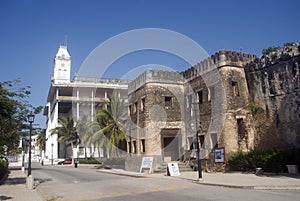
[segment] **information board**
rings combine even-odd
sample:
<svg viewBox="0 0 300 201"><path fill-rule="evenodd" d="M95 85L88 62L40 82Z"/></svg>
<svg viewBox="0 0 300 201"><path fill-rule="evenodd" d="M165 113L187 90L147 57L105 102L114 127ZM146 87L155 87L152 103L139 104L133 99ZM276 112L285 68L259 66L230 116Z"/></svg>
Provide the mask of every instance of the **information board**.
<svg viewBox="0 0 300 201"><path fill-rule="evenodd" d="M141 173L142 171L142 169L149 169L149 173L151 173L153 161L153 157L143 157L142 160L140 171Z"/></svg>
<svg viewBox="0 0 300 201"><path fill-rule="evenodd" d="M168 163L168 172L170 176L179 176L180 174L179 168L177 163L175 162L170 162L172 163Z"/></svg>

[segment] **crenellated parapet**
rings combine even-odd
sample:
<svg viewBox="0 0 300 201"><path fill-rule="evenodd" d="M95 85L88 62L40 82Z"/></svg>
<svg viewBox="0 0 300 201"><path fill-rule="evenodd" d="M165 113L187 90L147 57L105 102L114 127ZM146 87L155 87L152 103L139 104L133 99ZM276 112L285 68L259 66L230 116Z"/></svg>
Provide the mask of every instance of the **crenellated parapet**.
<svg viewBox="0 0 300 201"><path fill-rule="evenodd" d="M273 65L282 61L286 61L293 57L298 56L300 53L300 44L299 42L295 42L295 43L286 44L285 46L281 48L277 48L273 51L271 51L259 58L257 58L251 62L250 62L244 67L249 71L255 71L260 70L266 67Z"/></svg>
<svg viewBox="0 0 300 201"><path fill-rule="evenodd" d="M134 80L128 84L128 92L129 94L133 92L145 84L155 82L155 83L174 84L179 84L184 82L183 78L178 72L172 71L159 70L153 69L149 69L151 70L146 71L140 75Z"/></svg>
<svg viewBox="0 0 300 201"><path fill-rule="evenodd" d="M256 55L239 52L231 51L221 50L210 57L198 63L185 71L181 72L182 76L186 79L191 79L204 74L213 70L214 69L219 68L225 66L242 67L247 63L256 59Z"/></svg>

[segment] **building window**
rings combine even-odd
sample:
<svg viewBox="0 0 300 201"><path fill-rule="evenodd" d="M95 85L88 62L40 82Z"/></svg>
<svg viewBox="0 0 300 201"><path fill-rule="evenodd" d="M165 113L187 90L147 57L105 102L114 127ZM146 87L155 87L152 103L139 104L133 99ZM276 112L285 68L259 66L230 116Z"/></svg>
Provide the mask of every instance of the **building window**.
<svg viewBox="0 0 300 201"><path fill-rule="evenodd" d="M191 108L192 102L192 94L189 94L187 97L187 108Z"/></svg>
<svg viewBox="0 0 300 201"><path fill-rule="evenodd" d="M199 90L197 94L198 96L198 100L199 104L202 104L203 102L203 92L201 89L200 92Z"/></svg>
<svg viewBox="0 0 300 201"><path fill-rule="evenodd" d="M145 139L141 139L141 153L145 153Z"/></svg>
<svg viewBox="0 0 300 201"><path fill-rule="evenodd" d="M141 111L143 112L145 108L145 98L142 98L141 101Z"/></svg>
<svg viewBox="0 0 300 201"><path fill-rule="evenodd" d="M165 99L165 107L170 108L172 108L172 97L168 96L166 96Z"/></svg>
<svg viewBox="0 0 300 201"><path fill-rule="evenodd" d="M234 96L239 96L240 95L239 92L238 83L236 81L232 81L232 85L233 93Z"/></svg>
<svg viewBox="0 0 300 201"><path fill-rule="evenodd" d="M187 108L190 115L191 116L193 116L193 112L192 101L192 94L189 94L187 97Z"/></svg>
<svg viewBox="0 0 300 201"><path fill-rule="evenodd" d="M212 133L210 134L211 138L211 146L212 144L211 148L213 149L218 148L218 140L217 133Z"/></svg>
<svg viewBox="0 0 300 201"><path fill-rule="evenodd" d="M242 144L247 143L247 135L245 123L243 119L244 118L239 118L237 119L237 123L238 139L238 144L240 148L242 148Z"/></svg>
<svg viewBox="0 0 300 201"><path fill-rule="evenodd" d="M133 148L132 153L137 153L136 146L136 141L131 142L133 143Z"/></svg>
<svg viewBox="0 0 300 201"><path fill-rule="evenodd" d="M132 153L132 146L131 148L132 144L131 146L131 141L128 141L128 153Z"/></svg>
<svg viewBox="0 0 300 201"><path fill-rule="evenodd" d="M205 136L204 135L200 135L199 138L200 148L205 149L205 145L204 140L205 142Z"/></svg>

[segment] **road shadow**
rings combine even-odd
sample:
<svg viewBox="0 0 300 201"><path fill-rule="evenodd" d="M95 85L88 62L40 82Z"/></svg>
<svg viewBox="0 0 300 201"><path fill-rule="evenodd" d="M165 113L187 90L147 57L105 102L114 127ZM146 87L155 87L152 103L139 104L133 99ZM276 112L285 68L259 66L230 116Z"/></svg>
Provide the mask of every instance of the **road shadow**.
<svg viewBox="0 0 300 201"><path fill-rule="evenodd" d="M37 186L44 183L50 182L53 180L50 178L34 178L35 187L36 186Z"/></svg>
<svg viewBox="0 0 300 201"><path fill-rule="evenodd" d="M25 184L26 182L26 178L22 177L9 178L9 176L4 183L6 185L10 185Z"/></svg>
<svg viewBox="0 0 300 201"><path fill-rule="evenodd" d="M12 200L12 197L8 196L4 196L6 195L2 196L1 194L0 199L1 201L4 200Z"/></svg>
<svg viewBox="0 0 300 201"><path fill-rule="evenodd" d="M300 179L300 174L295 174L281 173L275 174L277 173L269 173L265 172L267 173L257 174L256 175L256 176L261 177L269 177L278 178L287 177L291 178Z"/></svg>

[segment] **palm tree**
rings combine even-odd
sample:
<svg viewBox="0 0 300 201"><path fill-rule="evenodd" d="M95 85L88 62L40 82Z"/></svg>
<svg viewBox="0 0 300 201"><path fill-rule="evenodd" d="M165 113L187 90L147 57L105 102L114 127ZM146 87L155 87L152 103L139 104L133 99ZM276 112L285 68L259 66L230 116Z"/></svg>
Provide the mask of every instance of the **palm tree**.
<svg viewBox="0 0 300 201"><path fill-rule="evenodd" d="M90 153L92 153L92 149L91 145L94 144L95 141L93 137L96 132L100 130L99 124L97 122L88 120L86 116L85 116L78 122L77 127L78 134L80 138L80 141L84 144L85 148L88 147L90 148ZM86 153L88 153L85 150L85 157L87 157Z"/></svg>
<svg viewBox="0 0 300 201"><path fill-rule="evenodd" d="M77 133L77 129L76 127L72 116L67 116L69 117L63 117L58 119L58 123L60 124L60 127L55 128L51 130L51 135L56 134L58 134L58 138L57 141L60 142L65 142L67 146L68 145L71 145L72 151L72 164L74 164L74 157L73 150L74 146L78 145L79 143L79 137Z"/></svg>
<svg viewBox="0 0 300 201"><path fill-rule="evenodd" d="M45 148L47 139L46 137L46 133L43 131L42 133L38 134L36 144L38 146L41 151L45 151Z"/></svg>
<svg viewBox="0 0 300 201"><path fill-rule="evenodd" d="M103 141L103 134L109 142L107 147L106 145L107 150L108 149L109 154L109 150L114 151L118 156L118 152L117 149L122 143L126 139L125 134L125 123L127 115L127 109L126 111L124 100L119 99L117 96L113 95L108 99L110 100L106 101L102 108L102 110L97 111L97 120L101 129L94 135L94 139L97 139Z"/></svg>

